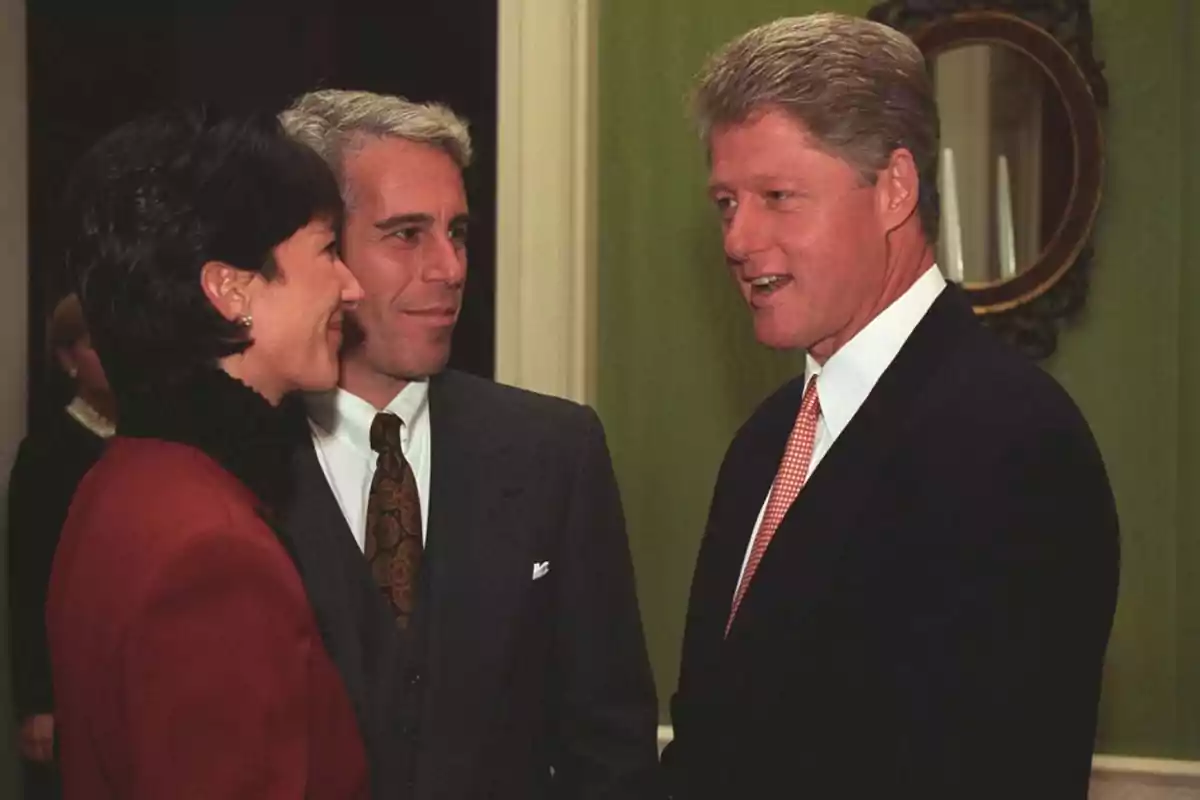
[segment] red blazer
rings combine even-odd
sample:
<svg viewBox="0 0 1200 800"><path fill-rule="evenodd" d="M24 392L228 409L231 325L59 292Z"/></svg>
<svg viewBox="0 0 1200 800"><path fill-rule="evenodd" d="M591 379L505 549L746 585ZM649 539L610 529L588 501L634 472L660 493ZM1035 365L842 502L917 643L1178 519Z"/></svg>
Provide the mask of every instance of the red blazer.
<svg viewBox="0 0 1200 800"><path fill-rule="evenodd" d="M66 799L277 800L342 800L367 797L365 756L352 705L323 646L300 576L274 531L257 515L255 498L248 488L200 450L167 441L118 437L77 491L56 555L47 602L47 621L57 704L59 747Z"/></svg>

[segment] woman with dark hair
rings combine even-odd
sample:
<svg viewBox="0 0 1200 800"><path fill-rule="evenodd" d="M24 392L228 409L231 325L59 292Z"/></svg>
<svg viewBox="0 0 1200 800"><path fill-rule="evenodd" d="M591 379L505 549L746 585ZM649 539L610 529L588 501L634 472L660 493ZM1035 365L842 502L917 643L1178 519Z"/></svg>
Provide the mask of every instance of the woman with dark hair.
<svg viewBox="0 0 1200 800"><path fill-rule="evenodd" d="M71 294L57 302L47 327L48 353L54 371L70 384L70 401L38 414L28 436L21 443L9 479L8 526L9 558L8 562L14 701L18 724L18 747L23 760L23 783L25 800L50 800L59 796L54 758L54 707L45 625L44 608L51 567L64 520L77 485L102 454L105 441L113 434L114 406L107 380L91 345L78 296Z"/></svg>
<svg viewBox="0 0 1200 800"><path fill-rule="evenodd" d="M113 388L121 414L117 434L76 492L54 562L46 610L52 661L64 795L69 799L222 798L341 800L366 796L365 759L352 705L324 646L303 583L272 516L288 496L290 448L308 429L285 398L294 391L330 389L337 382L342 313L362 292L339 258L336 237L343 209L334 178L316 155L288 139L272 116L219 120L181 112L138 120L108 135L80 162L71 189L67 265L79 290L92 341Z"/></svg>

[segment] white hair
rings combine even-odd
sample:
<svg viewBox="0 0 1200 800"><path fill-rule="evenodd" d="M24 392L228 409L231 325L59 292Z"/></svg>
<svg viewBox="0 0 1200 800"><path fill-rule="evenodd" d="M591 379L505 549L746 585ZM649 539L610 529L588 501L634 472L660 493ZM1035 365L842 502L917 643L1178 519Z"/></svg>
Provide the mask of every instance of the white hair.
<svg viewBox="0 0 1200 800"><path fill-rule="evenodd" d="M382 138L393 137L431 145L447 153L461 170L471 163L472 149L467 122L446 106L435 103L416 103L401 97L377 94L371 92L328 89L306 93L280 114L280 121L291 137L315 150L335 172L345 195L346 187L343 178L344 157L348 149L361 145L364 137Z"/></svg>

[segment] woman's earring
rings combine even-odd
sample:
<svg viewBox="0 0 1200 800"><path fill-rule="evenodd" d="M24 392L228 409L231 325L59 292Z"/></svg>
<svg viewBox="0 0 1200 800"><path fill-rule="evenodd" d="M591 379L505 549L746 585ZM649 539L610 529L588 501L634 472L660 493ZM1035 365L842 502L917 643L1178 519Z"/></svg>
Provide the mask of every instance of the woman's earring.
<svg viewBox="0 0 1200 800"><path fill-rule="evenodd" d="M242 314L237 319L237 324L246 329L250 329L253 323L251 314Z"/></svg>
<svg viewBox="0 0 1200 800"><path fill-rule="evenodd" d="M77 367L71 366L67 371L68 375L71 379L75 379L77 377L78 371Z"/></svg>

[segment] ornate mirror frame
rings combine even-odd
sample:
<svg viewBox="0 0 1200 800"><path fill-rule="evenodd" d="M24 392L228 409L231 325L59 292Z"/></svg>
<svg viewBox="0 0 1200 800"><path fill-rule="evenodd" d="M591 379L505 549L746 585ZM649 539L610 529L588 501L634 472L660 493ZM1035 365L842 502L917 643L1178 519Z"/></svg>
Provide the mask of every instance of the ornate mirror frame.
<svg viewBox="0 0 1200 800"><path fill-rule="evenodd" d="M1085 304L1092 258L1091 234L1102 196L1105 157L1099 109L1108 107L1108 88L1103 72L1092 51L1093 28L1089 0L882 0L869 11L867 17L900 30L912 38L930 62L941 52L969 44L998 44L1017 49L1039 64L1059 92L1070 122L1074 156L1073 182L1062 221L1034 264L1008 280L962 285L981 320L1032 358L1042 359L1055 351L1060 326Z"/></svg>

